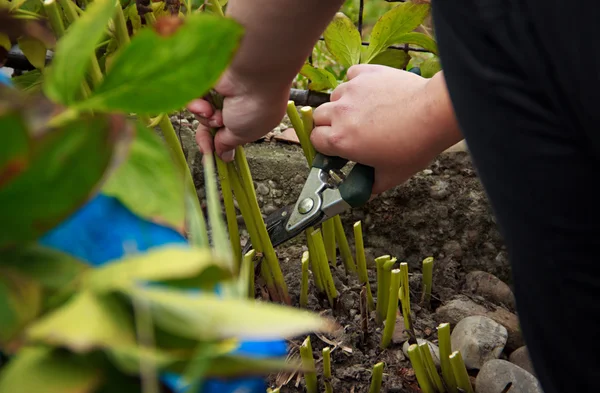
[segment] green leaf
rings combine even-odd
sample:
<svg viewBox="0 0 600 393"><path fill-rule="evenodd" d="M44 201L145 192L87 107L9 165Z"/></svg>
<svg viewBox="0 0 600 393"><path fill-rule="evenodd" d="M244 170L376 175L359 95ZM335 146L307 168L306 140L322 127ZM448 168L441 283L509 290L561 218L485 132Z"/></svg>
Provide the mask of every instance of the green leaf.
<svg viewBox="0 0 600 393"><path fill-rule="evenodd" d="M101 382L101 373L85 358L71 354L67 352L44 347L24 347L18 353L2 370L0 374L0 393L94 393Z"/></svg>
<svg viewBox="0 0 600 393"><path fill-rule="evenodd" d="M410 69L414 67L421 67L421 66L425 61L434 57L435 56L433 53L429 53L419 52L409 51L408 53L411 58L407 66L407 69Z"/></svg>
<svg viewBox="0 0 600 393"><path fill-rule="evenodd" d="M123 372L132 375L140 373L140 364L142 360L148 361L160 370L163 370L174 364L188 360L188 357L182 355L177 353L154 349L152 349L136 346L126 346L124 347L117 347L111 348L108 355L114 364Z"/></svg>
<svg viewBox="0 0 600 393"><path fill-rule="evenodd" d="M345 67L349 67L359 63L361 51L361 36L357 29L349 18L341 12L338 12L326 29L323 34L324 40L327 48L339 63Z"/></svg>
<svg viewBox="0 0 600 393"><path fill-rule="evenodd" d="M3 140L0 144L0 186L15 176L24 171L27 164L27 158L29 154L29 149L30 139L25 122L19 112L6 110L5 113L0 106L0 128L3 133Z"/></svg>
<svg viewBox="0 0 600 393"><path fill-rule="evenodd" d="M392 45L398 42L398 38L407 33L411 32L422 23L429 13L430 9L430 4L417 4L410 2L406 2L398 5L386 13L376 22L371 33L370 42L364 63L369 63L371 59Z"/></svg>
<svg viewBox="0 0 600 393"><path fill-rule="evenodd" d="M37 92L41 89L43 81L43 76L41 72L37 69L22 74L18 76L12 78L13 84L19 89L26 92L33 93Z"/></svg>
<svg viewBox="0 0 600 393"><path fill-rule="evenodd" d="M103 82L93 93L89 99L78 104L79 108L107 111L112 110L148 114L173 111L185 106L188 102L197 97L202 96L214 85L230 61L242 35L242 27L231 19L218 17L202 13L196 13L186 17L176 31L169 35L165 33L159 34L152 28L142 29L117 56Z"/></svg>
<svg viewBox="0 0 600 393"><path fill-rule="evenodd" d="M398 50L392 49L387 49L380 53L376 56L370 60L370 64L378 64L396 68L399 69L404 69L410 60L410 56L406 52Z"/></svg>
<svg viewBox="0 0 600 393"><path fill-rule="evenodd" d="M305 63L299 73L304 76L310 79L309 89L316 91L323 91L335 88L338 84L335 76L328 71L324 69L316 68L309 64Z"/></svg>
<svg viewBox="0 0 600 393"><path fill-rule="evenodd" d="M97 293L121 290L125 291L141 282L164 282L175 283L180 280L195 278L196 287L212 287L218 282L232 276L226 270L220 267L211 250L207 248L203 249L198 249L179 246L163 246L141 254L126 257L90 271L85 280L85 287Z"/></svg>
<svg viewBox="0 0 600 393"><path fill-rule="evenodd" d="M424 61L421 66L421 75L425 78L430 78L432 77L438 72L442 69L439 57L436 56Z"/></svg>
<svg viewBox="0 0 600 393"><path fill-rule="evenodd" d="M23 53L26 57L29 62L37 69L42 70L45 68L46 56L46 52L47 50L45 44L41 41L35 38L27 36L23 36L18 39L18 44Z"/></svg>
<svg viewBox="0 0 600 393"><path fill-rule="evenodd" d="M113 0L93 0L86 9L82 16L67 29L66 33L57 43L52 63L48 68L43 88L46 95L50 98L62 104L72 104L81 87L96 47L106 30L109 21L114 13L117 2Z"/></svg>
<svg viewBox="0 0 600 393"><path fill-rule="evenodd" d="M130 314L124 306L111 296L98 296L86 290L74 296L68 303L37 321L27 329L27 339L33 341L49 345L65 347L76 353L84 353L98 349L120 348L135 346L135 333Z"/></svg>
<svg viewBox="0 0 600 393"><path fill-rule="evenodd" d="M185 187L183 177L173 160L171 154L166 146L154 131L136 122L136 134L127 157L115 172L111 174L102 189L104 194L118 198L125 206L135 214L150 221L169 226L183 234L185 226Z"/></svg>
<svg viewBox="0 0 600 393"><path fill-rule="evenodd" d="M0 33L0 48L3 48L7 50L8 51L12 48L12 44L8 36L9 35L3 34L5 33Z"/></svg>
<svg viewBox="0 0 600 393"><path fill-rule="evenodd" d="M153 320L159 327L185 337L204 340L230 338L265 339L281 338L293 336L309 332L332 329L332 322L309 312L271 303L258 302L251 299L221 298L211 293L194 294L194 296L167 288L132 289L128 292L132 296L141 298L149 304Z"/></svg>
<svg viewBox="0 0 600 393"><path fill-rule="evenodd" d="M217 378L225 378L250 376L264 376L275 373L282 372L295 372L302 368L301 363L297 360L285 358L252 358L236 355L223 355L223 356L212 358L210 362L209 367L206 371L206 377Z"/></svg>
<svg viewBox="0 0 600 393"><path fill-rule="evenodd" d="M41 288L37 282L13 269L0 265L0 322L0 349L10 347L10 341L16 338L25 325L34 319L40 311L42 302L42 293Z"/></svg>
<svg viewBox="0 0 600 393"><path fill-rule="evenodd" d="M37 239L66 218L89 199L96 190L106 171L117 159L114 153L120 150L130 131L124 119L114 116L82 116L60 128L44 129L45 115L49 115L54 108L50 107L44 102L34 101L30 107L13 109L29 125L28 133L33 136L29 154L19 160L19 168L7 176L5 170L0 183L0 216L3 222L0 228L0 248L11 245L22 244ZM5 98L16 100L17 94ZM3 103L0 96L0 112Z"/></svg>
<svg viewBox="0 0 600 393"><path fill-rule="evenodd" d="M219 256L222 260L227 262L225 266L234 272L234 262L231 247L223 219L219 192L218 192L213 154L203 154L204 174L209 220L212 232L213 246L215 255Z"/></svg>
<svg viewBox="0 0 600 393"><path fill-rule="evenodd" d="M436 42L430 37L422 33L418 32L412 32L410 33L406 33L398 36L394 44L410 44L418 46L435 54L437 54L438 50Z"/></svg>

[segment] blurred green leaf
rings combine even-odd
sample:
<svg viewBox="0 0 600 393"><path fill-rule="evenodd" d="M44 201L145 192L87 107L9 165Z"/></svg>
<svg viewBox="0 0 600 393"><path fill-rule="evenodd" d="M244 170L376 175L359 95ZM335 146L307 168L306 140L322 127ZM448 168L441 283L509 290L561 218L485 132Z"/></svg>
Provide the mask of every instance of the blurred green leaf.
<svg viewBox="0 0 600 393"><path fill-rule="evenodd" d="M231 273L222 268L209 248L200 249L177 246L162 246L140 254L125 257L90 271L85 280L85 287L97 293L112 291L126 290L143 282L166 282L170 284L176 283L180 280L193 279L198 287L203 286L211 288L220 281L230 277Z"/></svg>
<svg viewBox="0 0 600 393"><path fill-rule="evenodd" d="M316 68L306 62L301 69L299 73L304 76L310 79L309 88L314 91L323 91L335 88L338 84L335 76L328 71L324 69Z"/></svg>
<svg viewBox="0 0 600 393"><path fill-rule="evenodd" d="M43 75L38 69L26 72L21 75L12 78L13 84L19 89L26 92L32 93L37 92L41 89L43 81Z"/></svg>
<svg viewBox="0 0 600 393"><path fill-rule="evenodd" d="M162 350L152 349L136 346L111 347L108 356L118 369L127 374L134 375L140 373L140 364L143 359L154 365L158 370L163 370L176 363L187 361L188 357L183 356L179 354Z"/></svg>
<svg viewBox="0 0 600 393"><path fill-rule="evenodd" d="M302 368L301 363L297 360L285 358L254 358L237 355L224 355L212 359L206 372L206 377L219 378L225 378L251 376L265 376L269 374L281 372L295 372Z"/></svg>
<svg viewBox="0 0 600 393"><path fill-rule="evenodd" d="M42 293L40 285L34 280L13 269L0 265L0 348L8 348L9 353L12 349L10 347L10 341L16 338L25 325L30 322L37 316L40 311L42 302Z"/></svg>
<svg viewBox="0 0 600 393"><path fill-rule="evenodd" d="M37 69L42 70L45 68L46 56L46 52L47 50L45 44L41 41L35 38L27 36L23 36L18 39L18 44L23 53L26 57L29 62Z"/></svg>
<svg viewBox="0 0 600 393"><path fill-rule="evenodd" d="M84 353L97 349L121 348L135 346L135 333L130 313L114 296L99 296L87 291L83 291L74 296L67 304L38 320L27 329L27 338L32 341L67 348L76 353Z"/></svg>
<svg viewBox="0 0 600 393"><path fill-rule="evenodd" d="M96 47L106 30L109 21L114 13L117 2L113 0L95 0L86 7L86 11L67 30L65 34L57 43L52 63L48 68L43 87L45 94L50 98L62 104L72 104L81 87Z"/></svg>
<svg viewBox="0 0 600 393"><path fill-rule="evenodd" d="M177 27L175 32L158 32L150 28L141 30L115 58L110 71L89 99L78 104L79 109L112 110L149 114L173 111L185 106L189 101L205 94L216 82L230 61L242 35L242 27L231 19L218 17L202 13L196 13L189 16ZM167 29L177 22L170 18L160 18L157 23Z"/></svg>
<svg viewBox="0 0 600 393"><path fill-rule="evenodd" d="M204 213L198 206L198 204L194 202L193 198L199 198L195 190L188 189L185 194L185 198L187 215L186 220L188 229L190 245L201 248L210 246L209 242Z"/></svg>
<svg viewBox="0 0 600 393"><path fill-rule="evenodd" d="M370 42L364 62L370 64L370 60L389 47L389 46L399 42L399 38L403 35L412 31L421 24L428 15L430 10L430 4L417 4L410 2L406 2L398 5L383 15L374 26L370 36Z"/></svg>
<svg viewBox="0 0 600 393"><path fill-rule="evenodd" d="M135 214L150 221L169 226L183 234L185 226L185 187L183 177L173 160L171 154L166 146L154 131L136 122L136 134L126 159L108 179L102 188L103 194L116 197L130 210Z"/></svg>
<svg viewBox="0 0 600 393"><path fill-rule="evenodd" d="M220 196L217 185L214 159L213 154L203 154L204 176L207 202L208 206L208 213L210 222L214 253L226 264L223 266L234 272L234 264L233 255L226 228L223 219L223 215L220 200Z"/></svg>
<svg viewBox="0 0 600 393"><path fill-rule="evenodd" d="M428 53L420 52L409 51L408 53L411 58L407 66L407 69L410 69L414 67L418 67L420 68L423 63L427 60L432 58L436 56L432 53Z"/></svg>
<svg viewBox="0 0 600 393"><path fill-rule="evenodd" d="M82 116L60 128L44 129L45 115L56 109L35 101L32 106L14 109L29 126L28 133L33 136L28 155L19 159L18 171L6 181L0 181L0 215L3 221L0 231L0 248L7 246L25 243L36 239L50 230L80 207L94 192L103 178L106 171L116 160L114 152L121 148L121 143L125 143L130 130L124 119L114 116ZM0 114L3 99L18 99L17 95L0 98ZM12 115L5 112L3 117Z"/></svg>
<svg viewBox="0 0 600 393"><path fill-rule="evenodd" d="M330 330L333 326L331 321L310 312L276 304L258 302L253 299L223 298L211 293L189 294L166 288L158 288L136 289L132 288L128 293L132 296L141 298L149 304L153 320L157 325L164 329L185 337L204 340L228 338L269 339L289 337L308 332Z"/></svg>
<svg viewBox="0 0 600 393"><path fill-rule="evenodd" d="M388 49L381 52L376 56L370 60L370 64L378 64L396 68L399 69L404 69L410 60L410 56L406 52L398 50L392 49Z"/></svg>
<svg viewBox="0 0 600 393"><path fill-rule="evenodd" d="M436 42L430 37L422 33L418 32L413 32L409 33L406 33L398 36L394 44L412 44L418 46L431 52L432 53L437 54L438 50Z"/></svg>
<svg viewBox="0 0 600 393"><path fill-rule="evenodd" d="M100 371L84 357L76 356L64 351L60 351L45 347L25 347L3 368L0 374L0 393L94 393L102 380Z"/></svg>
<svg viewBox="0 0 600 393"><path fill-rule="evenodd" d="M24 120L20 114L15 111L10 111L7 107L4 111L0 106L0 129L3 133L3 141L0 145L0 187L6 182L23 171L24 171L27 164L27 159L29 152L30 137Z"/></svg>
<svg viewBox="0 0 600 393"><path fill-rule="evenodd" d="M426 78L430 78L432 77L438 72L442 69L439 57L436 56L426 60L421 64L421 76L425 77Z"/></svg>
<svg viewBox="0 0 600 393"><path fill-rule="evenodd" d="M350 19L342 12L338 12L323 33L325 43L328 49L338 62L346 68L359 63L361 51L361 36L357 29Z"/></svg>

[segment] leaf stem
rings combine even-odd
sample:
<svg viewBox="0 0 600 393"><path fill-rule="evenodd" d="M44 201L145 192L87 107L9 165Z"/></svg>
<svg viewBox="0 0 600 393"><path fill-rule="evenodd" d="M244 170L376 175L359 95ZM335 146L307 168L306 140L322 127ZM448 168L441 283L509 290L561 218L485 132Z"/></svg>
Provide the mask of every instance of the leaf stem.
<svg viewBox="0 0 600 393"><path fill-rule="evenodd" d="M208 0L207 4L208 4L211 11L219 16L223 17L225 16L221 6L219 2L219 0Z"/></svg>
<svg viewBox="0 0 600 393"><path fill-rule="evenodd" d="M217 167L225 211L228 229L228 233L232 252L235 263L236 270L239 270L242 260L239 230L231 186L226 163L221 160L217 155L215 155Z"/></svg>
<svg viewBox="0 0 600 393"><path fill-rule="evenodd" d="M461 354L460 351L454 351L449 357L450 362L452 366L456 380L458 388L467 393L473 393L473 390L468 373Z"/></svg>
<svg viewBox="0 0 600 393"><path fill-rule="evenodd" d="M366 258L364 248L364 244L362 230L362 225L361 221L356 221L353 227L354 231L354 239L356 252L356 256L358 275L360 282L365 285L367 293L367 297L368 307L369 311L375 311L375 306L368 277L367 269L366 264Z"/></svg>
<svg viewBox="0 0 600 393"><path fill-rule="evenodd" d="M120 47L124 46L130 42L130 38L127 27L122 7L119 5L113 17L113 22L115 26L115 34ZM65 1L71 1L69 0L62 0Z"/></svg>
<svg viewBox="0 0 600 393"><path fill-rule="evenodd" d="M305 251L302 256L301 267L302 274L301 285L300 297L299 302L300 307L305 308L307 307L308 299L308 290L309 282L308 278L309 256L309 251Z"/></svg>
<svg viewBox="0 0 600 393"><path fill-rule="evenodd" d="M398 297L398 292L400 285L401 272L398 268L391 271L390 284L388 288L388 305L385 325L381 340L380 347L383 349L387 348L391 342L393 333L395 328L396 320Z"/></svg>
<svg viewBox="0 0 600 393"><path fill-rule="evenodd" d="M401 299L402 312L405 326L406 330L411 330L411 317L410 296L410 292L408 272L408 264L404 262L400 264L400 270L402 271L401 280L401 288L399 292L401 295L400 301Z"/></svg>
<svg viewBox="0 0 600 393"><path fill-rule="evenodd" d="M379 393L381 389L382 381L383 376L384 362L379 362L373 367L370 386L369 393Z"/></svg>
<svg viewBox="0 0 600 393"><path fill-rule="evenodd" d="M439 375L432 356L431 352L430 345L427 341L423 341L418 345L420 352L422 361L429 376L429 378L435 388L436 392L442 393L446 392L444 385Z"/></svg>
<svg viewBox="0 0 600 393"><path fill-rule="evenodd" d="M450 393L457 393L457 384L449 358L452 352L451 342L450 327L450 323L442 323L437 327L438 333L440 360L442 375L446 383L446 385Z"/></svg>
<svg viewBox="0 0 600 393"><path fill-rule="evenodd" d="M334 301L338 295L335 286L330 268L328 263L323 240L320 229L317 229L312 232L311 237L312 237L316 253L315 257L317 258L320 269L320 273L322 274L323 282L328 299L330 304L332 308L335 306Z"/></svg>
<svg viewBox="0 0 600 393"><path fill-rule="evenodd" d="M340 216L339 215L332 218L334 222L335 230L335 234L340 252L341 258L344 264L345 269L347 274L351 272L356 272L357 270L347 238L344 229Z"/></svg>
<svg viewBox="0 0 600 393"><path fill-rule="evenodd" d="M323 293L325 292L325 287L320 269L319 261L317 251L314 246L314 242L311 235L314 230L314 227L310 227L305 230L305 234L309 251L309 254L311 269L313 273L313 278L318 291L318 292Z"/></svg>
<svg viewBox="0 0 600 393"><path fill-rule="evenodd" d="M385 255L377 258L375 260L377 272L377 292L376 315L376 323L381 324L385 318L386 311L385 304L386 293L385 292L387 288L385 285L384 270L384 264L391 259L389 255Z"/></svg>
<svg viewBox="0 0 600 393"><path fill-rule="evenodd" d="M433 257L428 257L423 260L422 264L423 296L423 304L425 307L429 307L431 297L433 276L433 271L434 261Z"/></svg>
<svg viewBox="0 0 600 393"><path fill-rule="evenodd" d="M43 5L51 27L54 32L58 38L62 37L65 32L65 27L61 18L59 8L55 0L44 0Z"/></svg>
<svg viewBox="0 0 600 393"><path fill-rule="evenodd" d="M310 340L310 336L307 336L303 343L300 347L300 354L302 362L302 366L304 370L304 376L306 388L307 393L318 393L317 378L315 370L315 365L312 348Z"/></svg>
<svg viewBox="0 0 600 393"><path fill-rule="evenodd" d="M337 252L335 233L335 225L333 220L329 219L322 223L322 230L325 248L326 254L329 262L332 266L336 266L336 250Z"/></svg>
<svg viewBox="0 0 600 393"><path fill-rule="evenodd" d="M435 393L435 390L430 379L429 380L429 375L421 357L421 353L417 344L410 344L408 351L408 355L413 368L419 385L423 393Z"/></svg>
<svg viewBox="0 0 600 393"><path fill-rule="evenodd" d="M240 272L239 276L240 288L239 293L246 296L251 299L255 298L254 297L255 291L254 283L255 277L254 270L254 258L256 254L256 250L250 250L245 254L240 267Z"/></svg>
<svg viewBox="0 0 600 393"><path fill-rule="evenodd" d="M330 355L331 351L329 347L325 347L322 351L323 359L323 373L325 389L325 393L333 393L331 382L331 359Z"/></svg>

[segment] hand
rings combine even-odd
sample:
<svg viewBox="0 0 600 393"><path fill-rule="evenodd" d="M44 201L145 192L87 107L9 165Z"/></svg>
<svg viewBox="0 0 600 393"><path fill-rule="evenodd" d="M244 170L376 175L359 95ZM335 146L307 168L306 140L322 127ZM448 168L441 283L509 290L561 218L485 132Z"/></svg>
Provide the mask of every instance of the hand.
<svg viewBox="0 0 600 393"><path fill-rule="evenodd" d="M226 163L233 160L235 147L255 140L265 135L279 124L285 113L288 99L290 86L271 86L263 84L256 86L240 77L236 76L233 71L227 70L215 87L215 91L225 97L222 110L215 110L207 100L197 99L188 104L188 110L194 114L200 123L196 133L196 138L200 151L208 154L214 150ZM211 128L218 129L213 139Z"/></svg>
<svg viewBox="0 0 600 393"><path fill-rule="evenodd" d="M418 171L424 169L441 152L461 140L441 73L430 80L412 73L380 65L355 65L347 71L348 81L339 85L331 95L331 101L315 109L314 114L315 127L311 135L311 140L316 150L324 154L338 156L375 167L375 173L373 193L377 194L404 182Z"/></svg>

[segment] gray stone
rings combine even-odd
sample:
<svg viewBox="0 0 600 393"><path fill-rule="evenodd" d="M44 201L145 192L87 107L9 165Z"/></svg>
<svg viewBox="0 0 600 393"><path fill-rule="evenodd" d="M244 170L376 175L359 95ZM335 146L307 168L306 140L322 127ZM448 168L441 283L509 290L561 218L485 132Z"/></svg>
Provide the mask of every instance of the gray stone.
<svg viewBox="0 0 600 393"><path fill-rule="evenodd" d="M442 180L438 180L437 182L430 187L430 195L432 198L437 200L441 200L447 197L450 193L449 186L448 182Z"/></svg>
<svg viewBox="0 0 600 393"><path fill-rule="evenodd" d="M512 309L514 309L515 305L514 295L508 285L492 274L482 271L471 271L465 278L465 289L470 292L482 296L487 299L498 304L503 304L508 306Z"/></svg>
<svg viewBox="0 0 600 393"><path fill-rule="evenodd" d="M535 375L535 372L526 346L522 346L511 353L508 360L512 363L522 368L527 371L533 375Z"/></svg>
<svg viewBox="0 0 600 393"><path fill-rule="evenodd" d="M476 393L498 393L503 391L510 382L512 385L508 391L510 393L544 393L538 381L533 375L522 368L505 360L495 359L485 363L477 375L475 382L475 389Z"/></svg>
<svg viewBox="0 0 600 393"><path fill-rule="evenodd" d="M508 335L506 328L490 318L483 316L471 316L461 320L454 328L451 335L451 339L452 349L460 351L467 369L480 369L487 361L499 358L506 344Z"/></svg>
<svg viewBox="0 0 600 393"><path fill-rule="evenodd" d="M256 192L258 195L262 195L264 196L269 195L270 190L268 186L263 183L258 183L256 187Z"/></svg>
<svg viewBox="0 0 600 393"><path fill-rule="evenodd" d="M419 338L417 338L417 343L420 344L424 342L428 343L429 347L430 348L433 360L436 366L440 367L440 361L439 348L434 344L427 340ZM408 351L409 345L410 347L409 341L405 341L402 348L403 352L406 357L408 357Z"/></svg>

